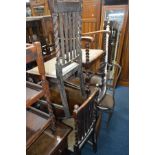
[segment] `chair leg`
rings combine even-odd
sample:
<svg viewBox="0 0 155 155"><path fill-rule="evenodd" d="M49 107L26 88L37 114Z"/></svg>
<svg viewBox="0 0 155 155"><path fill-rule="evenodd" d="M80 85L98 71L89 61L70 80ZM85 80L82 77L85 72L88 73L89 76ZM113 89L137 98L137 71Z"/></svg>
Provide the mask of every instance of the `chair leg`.
<svg viewBox="0 0 155 155"><path fill-rule="evenodd" d="M65 114L66 117L70 117L70 115L68 103L66 94L65 89L64 83L62 79L63 78L58 78L58 86L60 93L63 106L63 107Z"/></svg>
<svg viewBox="0 0 155 155"><path fill-rule="evenodd" d="M108 114L108 118L106 126L107 129L109 126L110 122L113 112L109 112Z"/></svg>
<svg viewBox="0 0 155 155"><path fill-rule="evenodd" d="M93 149L94 153L98 152L97 151L97 140L96 136L97 136L95 132L94 132L92 136Z"/></svg>

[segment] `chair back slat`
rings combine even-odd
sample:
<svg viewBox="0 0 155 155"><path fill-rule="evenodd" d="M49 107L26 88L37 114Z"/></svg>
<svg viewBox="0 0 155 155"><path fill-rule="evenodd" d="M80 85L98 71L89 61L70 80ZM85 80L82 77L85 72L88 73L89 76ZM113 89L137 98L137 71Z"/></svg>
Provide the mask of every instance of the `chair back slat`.
<svg viewBox="0 0 155 155"><path fill-rule="evenodd" d="M64 65L65 64L65 60L64 49L64 31L63 27L64 29L63 20L63 14L60 13L58 14L60 23L58 24L60 24L59 28L60 32L60 40L61 48L61 52L62 64Z"/></svg>
<svg viewBox="0 0 155 155"><path fill-rule="evenodd" d="M68 34L68 29L69 31L68 26L68 14L66 13L64 13L64 17L65 21L64 20L65 34L65 40L66 50L65 55L66 53L66 60L69 61L69 51L68 53L69 49L69 44L68 37L69 39Z"/></svg>
<svg viewBox="0 0 155 155"><path fill-rule="evenodd" d="M76 44L77 48L77 55L82 55L81 48L81 28L82 22L81 17L81 13L77 12L76 15L77 26L76 30L77 34L76 33L77 37L77 46Z"/></svg>
<svg viewBox="0 0 155 155"><path fill-rule="evenodd" d="M70 11L68 14L69 30L69 44L70 52L69 50L70 54L70 59L72 59L72 20L71 22L72 18L71 15L72 15Z"/></svg>
<svg viewBox="0 0 155 155"><path fill-rule="evenodd" d="M82 5L81 0L49 0L50 11L51 11L53 22L54 33L56 54L57 58L57 62L59 62L60 63L62 68L68 64L69 62L78 61L79 61L80 58L82 62L82 57L80 44L81 30L81 15ZM78 59L78 60L76 59L77 57Z"/></svg>
<svg viewBox="0 0 155 155"><path fill-rule="evenodd" d="M81 147L83 143L87 140L87 138L92 132L94 128L96 121L97 116L96 115L96 101L99 91L98 93L98 89L95 89L94 91L88 98L79 108L75 108L73 114L73 116L75 120L75 134L76 140L75 145Z"/></svg>
<svg viewBox="0 0 155 155"><path fill-rule="evenodd" d="M76 40L75 35L75 13L74 11L72 15L73 21L73 26L72 24L73 28L72 26L73 30L72 32L73 36L72 34L73 42L73 48L72 53L73 51L73 57L75 58L76 57L75 50L75 38Z"/></svg>
<svg viewBox="0 0 155 155"><path fill-rule="evenodd" d="M52 12L58 13L59 11L59 13L70 12L78 11L79 13L81 10L81 0L49 0L49 5L51 8Z"/></svg>

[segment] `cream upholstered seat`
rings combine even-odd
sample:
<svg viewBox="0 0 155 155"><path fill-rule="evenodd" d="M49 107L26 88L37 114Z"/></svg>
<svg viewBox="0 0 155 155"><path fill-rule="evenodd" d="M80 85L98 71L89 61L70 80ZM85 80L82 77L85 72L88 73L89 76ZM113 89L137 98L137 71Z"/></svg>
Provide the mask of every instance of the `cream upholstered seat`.
<svg viewBox="0 0 155 155"><path fill-rule="evenodd" d="M55 67L56 61L56 57L44 63L46 75L47 77L51 77L56 78L56 65ZM69 65L63 68L62 71L63 76L69 72L70 71L77 67L79 65L75 62L74 62ZM38 68L39 67L36 67L32 69L27 71L29 73L39 75Z"/></svg>
<svg viewBox="0 0 155 155"><path fill-rule="evenodd" d="M89 49L89 62L91 62L95 60L104 53L104 51L100 49ZM86 62L86 49L81 49L82 51L82 63L85 64Z"/></svg>
<svg viewBox="0 0 155 155"><path fill-rule="evenodd" d="M49 77L57 78L56 77L56 70L55 66L56 62L56 57L44 63L45 67L46 76ZM103 54L103 50L97 49L88 49L90 50L89 53L89 62L91 62L95 60L97 58L102 54ZM63 75L67 74L70 71L77 67L79 65L75 62L74 62L69 65L63 68L62 71ZM39 67L36 67L32 69L27 71L29 73L39 75L38 68ZM82 63L86 63L86 53L85 49L82 49Z"/></svg>

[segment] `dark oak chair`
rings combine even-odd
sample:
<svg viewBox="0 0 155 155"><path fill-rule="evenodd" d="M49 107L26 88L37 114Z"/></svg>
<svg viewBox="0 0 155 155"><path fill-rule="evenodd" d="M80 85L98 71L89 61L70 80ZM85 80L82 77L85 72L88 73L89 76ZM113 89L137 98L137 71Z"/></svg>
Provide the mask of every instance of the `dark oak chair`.
<svg viewBox="0 0 155 155"><path fill-rule="evenodd" d="M58 84L58 89L59 87L62 103L62 109L64 110L65 114L66 117L70 117L70 114L69 107L65 90L65 87L64 82L66 82L68 78L77 73L79 78L80 78L80 87L72 84L68 85L76 87L81 90L82 95L85 99L86 95L84 85L84 80L82 72L82 56L80 40L81 38L81 17L82 5L81 0L49 0L49 5L52 16L53 27L54 33L54 40L56 53L56 57L44 63L45 65L45 69L46 75L52 83L53 82L54 82ZM36 67L28 71L28 73L33 74L38 74L38 68Z"/></svg>
<svg viewBox="0 0 155 155"><path fill-rule="evenodd" d="M98 94L98 89L96 88L91 94L81 105L82 106L75 105L74 107L73 116L72 118L64 119L63 122L64 123L67 125L72 127L73 129L71 133L69 134L68 139L68 150L72 152L74 152L74 154L79 155L81 154L81 149L84 144L91 138L92 138L92 142L88 141L93 145L93 149L95 153L97 150L97 145L96 134L98 130L99 124L99 122L97 123L97 117L98 119L97 111L97 107L96 101ZM99 119L101 119L100 117ZM95 125L97 124L97 126Z"/></svg>
<svg viewBox="0 0 155 155"><path fill-rule="evenodd" d="M41 46L40 42L36 42L33 44L26 44L26 64L27 64L33 61L36 61L38 66L40 77L41 75L41 85L35 84L31 82L26 82L26 148L30 147L30 146L39 136L49 125L52 133L53 132L55 131L55 117L53 113L52 107L50 99L50 95L48 83L46 79L45 72L45 70L43 60ZM45 113L31 106L35 103L40 99L42 98L43 97L45 98L48 109L48 114Z"/></svg>

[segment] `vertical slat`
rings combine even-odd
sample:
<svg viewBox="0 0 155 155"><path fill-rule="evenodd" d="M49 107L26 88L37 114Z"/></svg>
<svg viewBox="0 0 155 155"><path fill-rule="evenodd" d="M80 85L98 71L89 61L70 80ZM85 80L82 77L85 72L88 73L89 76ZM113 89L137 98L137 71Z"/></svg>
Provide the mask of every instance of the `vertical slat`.
<svg viewBox="0 0 155 155"><path fill-rule="evenodd" d="M73 12L73 37L72 35L73 39L73 55L74 59L76 55L75 52L75 21L76 23L75 18L75 12Z"/></svg>
<svg viewBox="0 0 155 155"><path fill-rule="evenodd" d="M79 14L80 13L76 12L76 21L78 21L76 25L76 55L79 55L79 32L80 34L79 29L79 20L78 22L79 18L79 16L78 18Z"/></svg>
<svg viewBox="0 0 155 155"><path fill-rule="evenodd" d="M85 134L84 135L85 131L85 120L84 115L85 107L82 112L82 124L83 128L82 133L83 138Z"/></svg>
<svg viewBox="0 0 155 155"><path fill-rule="evenodd" d="M69 23L69 43L70 47L69 45L70 49L70 59L72 59L72 26L71 17L71 13L69 11L68 15Z"/></svg>
<svg viewBox="0 0 155 155"><path fill-rule="evenodd" d="M60 53L59 39L58 36L59 35L58 32L58 14L53 14L52 16L53 22L54 36L55 47L56 53L57 61L59 61Z"/></svg>
<svg viewBox="0 0 155 155"><path fill-rule="evenodd" d="M78 54L77 52L78 48L77 44L78 44L77 40L77 36L78 26L77 22L76 22L75 26L75 36L76 40L75 41L75 46L76 52L75 53L77 57ZM76 20L77 21L77 11L75 14L75 22Z"/></svg>
<svg viewBox="0 0 155 155"><path fill-rule="evenodd" d="M62 17L63 19L62 15L63 17L62 13L59 13L60 27L59 25L60 31L60 37L61 47L62 59L62 63L65 64L65 60L64 49L64 39L63 26L63 22Z"/></svg>
<svg viewBox="0 0 155 155"><path fill-rule="evenodd" d="M82 110L80 116L81 114L81 138L82 140L84 130L83 121L84 121L83 118L83 112Z"/></svg>
<svg viewBox="0 0 155 155"><path fill-rule="evenodd" d="M79 130L78 135L78 141L81 141L82 134L80 133L82 133L81 122L81 116L79 112L78 117L78 132Z"/></svg>
<svg viewBox="0 0 155 155"><path fill-rule="evenodd" d="M68 63L69 59L69 48L68 41L69 43L68 38L68 22L67 13L64 14L64 20L65 18L64 22L65 26L64 24L65 28L65 38L66 52L66 59Z"/></svg>
<svg viewBox="0 0 155 155"><path fill-rule="evenodd" d="M79 52L81 52L81 28L82 23L81 18L82 20L81 13L82 12L78 12L78 33L79 31L78 36L78 46L79 50L78 48ZM83 53L79 53L81 54Z"/></svg>
<svg viewBox="0 0 155 155"><path fill-rule="evenodd" d="M88 106L88 125L90 129L90 117L91 113L90 112L90 103Z"/></svg>
<svg viewBox="0 0 155 155"><path fill-rule="evenodd" d="M86 129L88 132L89 125L88 127L89 115L88 106L86 109L86 120L87 120L86 125Z"/></svg>
<svg viewBox="0 0 155 155"><path fill-rule="evenodd" d="M83 117L84 123L84 133L83 133L85 137L85 133L87 132L87 121L86 114L87 106L84 110L83 116L84 118Z"/></svg>

